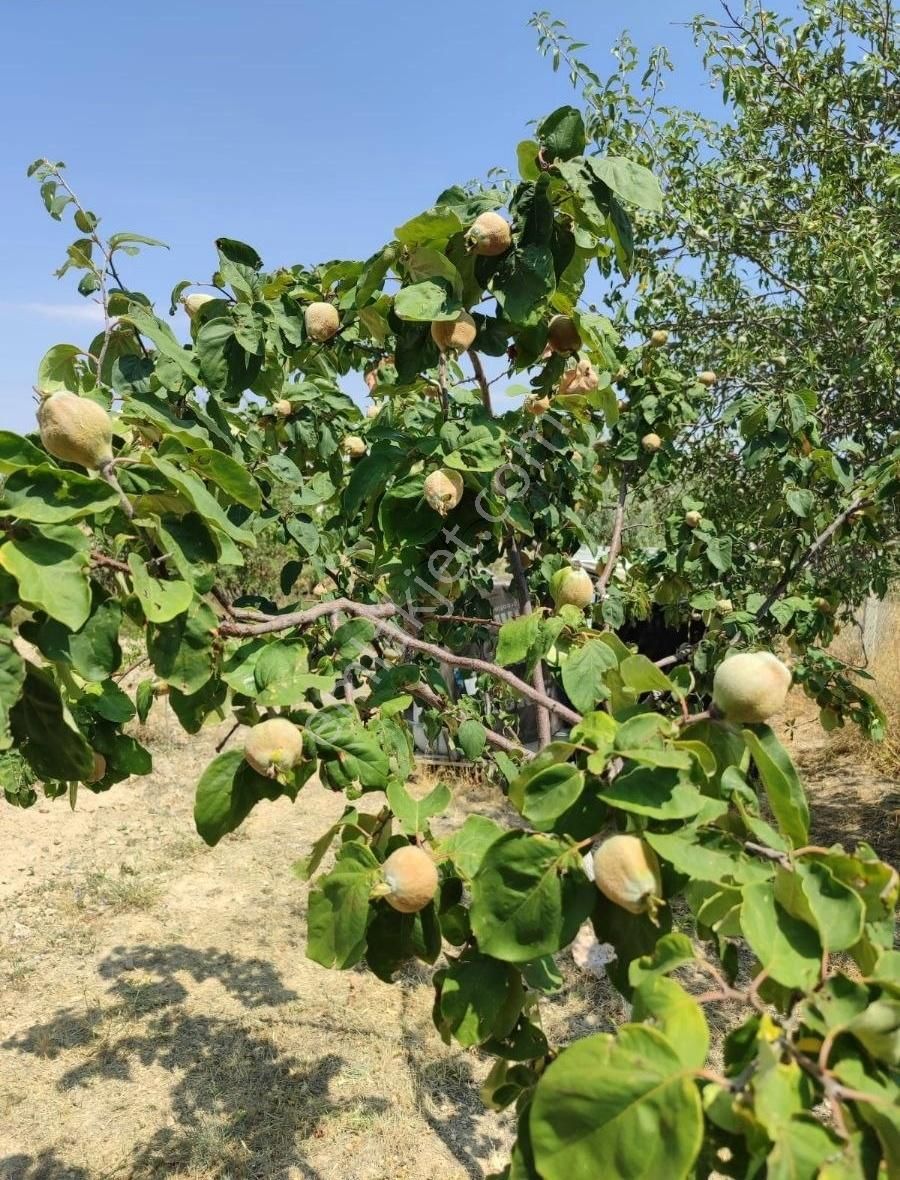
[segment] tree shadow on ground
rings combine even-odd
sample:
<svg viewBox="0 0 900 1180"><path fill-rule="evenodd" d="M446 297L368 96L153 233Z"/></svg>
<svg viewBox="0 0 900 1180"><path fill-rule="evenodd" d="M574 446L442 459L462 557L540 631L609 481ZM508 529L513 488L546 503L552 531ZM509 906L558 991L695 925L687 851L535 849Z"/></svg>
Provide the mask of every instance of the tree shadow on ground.
<svg viewBox="0 0 900 1180"><path fill-rule="evenodd" d="M16 1154L0 1158L0 1180L93 1180L89 1172L80 1167L72 1165L59 1158L54 1149L47 1149L35 1155Z"/></svg>
<svg viewBox="0 0 900 1180"><path fill-rule="evenodd" d="M846 850L852 851L861 840L869 843L880 858L889 864L896 865L900 862L900 791L896 782L884 778L884 792L861 795L853 776L848 774L846 785L838 786L833 778L829 783L827 791L818 791L814 785L809 789L811 818L811 840L828 845L837 842L842 844Z"/></svg>
<svg viewBox="0 0 900 1180"><path fill-rule="evenodd" d="M460 1053L448 1059L427 1060L431 1054L425 1039L439 1034L430 1026L424 1032L412 1026L406 992L403 994L402 1041L408 1070L414 1086L416 1104L423 1119L442 1142L471 1180L483 1180L486 1172L480 1161L489 1156L500 1146L502 1135L490 1135L478 1121L485 1111L470 1059ZM504 1120L503 1116L494 1114L494 1125L500 1131Z"/></svg>
<svg viewBox="0 0 900 1180"><path fill-rule="evenodd" d="M111 1003L86 1012L66 1008L50 1020L4 1042L3 1049L49 1057L81 1048L76 1062L61 1075L57 1086L66 1090L108 1079L136 1082L136 1066L154 1066L172 1075L172 1086L165 1089L172 1116L143 1142L137 1143L117 1176L164 1177L180 1169L195 1170L208 1177L275 1176L292 1166L304 1180L319 1180L302 1147L305 1140L322 1135L325 1121L348 1113L364 1118L381 1112L390 1104L382 1099L342 1099L331 1097L330 1086L346 1062L334 1053L306 1061L282 1052L262 1025L246 1028L239 1017L186 1011L183 1005L189 993L176 975L186 971L197 983L214 977L247 1010L283 1004L299 998L282 984L272 966L257 959L241 960L229 954L179 946L116 948L99 967L100 976L110 981ZM22 1180L63 1180L70 1169L26 1157L20 1168ZM75 1170L73 1180L84 1180L88 1174Z"/></svg>

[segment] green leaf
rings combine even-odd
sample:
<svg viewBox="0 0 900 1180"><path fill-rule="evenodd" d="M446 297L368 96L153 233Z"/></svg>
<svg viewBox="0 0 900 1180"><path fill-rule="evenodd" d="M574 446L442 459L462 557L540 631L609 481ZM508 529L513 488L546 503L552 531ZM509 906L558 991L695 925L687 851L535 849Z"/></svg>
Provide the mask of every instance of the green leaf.
<svg viewBox="0 0 900 1180"><path fill-rule="evenodd" d="M629 968L629 981L634 988L638 988L646 979L659 974L666 974L694 960L695 956L693 945L689 937L681 933L676 932L663 935L657 942L652 953L641 957L632 961Z"/></svg>
<svg viewBox="0 0 900 1180"><path fill-rule="evenodd" d="M474 1046L482 1043L492 1036L504 1037L510 1032L518 1017L524 993L519 975L510 965L480 954L464 958L451 965L441 977L439 1008L442 1028L463 1046Z"/></svg>
<svg viewBox="0 0 900 1180"><path fill-rule="evenodd" d="M129 302L127 316L123 316L119 322L129 322L145 337L151 341L162 356L171 361L195 384L200 383L200 372L194 356L181 345L170 328L150 311L138 303Z"/></svg>
<svg viewBox="0 0 900 1180"><path fill-rule="evenodd" d="M22 691L9 713L10 725L16 748L25 758L37 776L46 781L68 781L83 780L93 769L93 752L63 702L55 683L49 675L27 664ZM17 670L11 669L14 678Z"/></svg>
<svg viewBox="0 0 900 1180"><path fill-rule="evenodd" d="M805 845L808 841L809 813L805 792L792 762L770 727L766 725L757 725L742 731L744 740L757 767L764 785L771 809L776 819L779 829L796 847Z"/></svg>
<svg viewBox="0 0 900 1180"><path fill-rule="evenodd" d="M304 645L292 641L278 641L267 644L260 652L254 663L254 694L259 705L269 707L295 707L311 690L330 691L334 688L335 676L312 674L308 672L308 654Z"/></svg>
<svg viewBox="0 0 900 1180"><path fill-rule="evenodd" d="M210 493L200 479L191 474L181 471L173 463L154 455L149 458L153 464L189 501L202 517L237 543L254 547L256 543L255 537L248 531L233 524L219 503Z"/></svg>
<svg viewBox="0 0 900 1180"><path fill-rule="evenodd" d="M563 873L563 861L573 855L567 846L550 837L513 830L488 846L472 885L473 899L470 915L473 931L483 952L507 962L522 962L558 951L571 940L590 911L596 896L596 890L579 865L576 871Z"/></svg>
<svg viewBox="0 0 900 1180"><path fill-rule="evenodd" d="M634 654L623 660L619 666L619 671L625 686L637 695L649 692L671 692L675 689L671 680L644 655Z"/></svg>
<svg viewBox="0 0 900 1180"><path fill-rule="evenodd" d="M582 153L586 142L585 128L581 111L571 106L562 106L553 112L540 122L536 132L541 146L545 149L544 155L547 160L567 160Z"/></svg>
<svg viewBox="0 0 900 1180"><path fill-rule="evenodd" d="M103 481L85 476L78 473L43 464L39 466L15 470L7 479L3 487L0 512L6 510L20 520L44 523L59 523L97 514L118 505L117 492Z"/></svg>
<svg viewBox="0 0 900 1180"><path fill-rule="evenodd" d="M455 234L462 230L463 224L458 214L452 209L446 206L437 206L409 220L395 230L395 238L404 244L445 243Z"/></svg>
<svg viewBox="0 0 900 1180"><path fill-rule="evenodd" d="M387 784L389 769L388 759L371 735L366 732L350 710L339 706L320 709L311 718L305 732L314 741L318 756L324 759L337 758L350 781L359 781L366 789L383 789Z"/></svg>
<svg viewBox="0 0 900 1180"><path fill-rule="evenodd" d="M445 810L451 801L452 795L446 784L439 783L427 795L420 799L413 798L401 783L396 781L388 784L387 793L388 803L407 835L415 835L427 831L429 819Z"/></svg>
<svg viewBox="0 0 900 1180"><path fill-rule="evenodd" d="M274 800L286 792L280 784L257 773L244 761L243 750L233 749L218 755L207 767L197 784L194 811L195 824L199 834L208 845L213 846L239 826L258 802L263 799Z"/></svg>
<svg viewBox="0 0 900 1180"><path fill-rule="evenodd" d="M623 157L601 157L591 156L586 159L595 176L622 199L641 208L654 212L663 212L662 192L658 181L650 170Z"/></svg>
<svg viewBox="0 0 900 1180"><path fill-rule="evenodd" d="M394 310L399 319L424 322L455 318L462 309L462 304L440 283L430 280L426 280L400 289L394 298Z"/></svg>
<svg viewBox="0 0 900 1180"><path fill-rule="evenodd" d="M37 381L38 388L44 395L62 390L77 392L80 386L77 359L84 352L77 345L59 344L50 348L44 355L39 365Z"/></svg>
<svg viewBox="0 0 900 1180"><path fill-rule="evenodd" d="M818 933L824 948L831 953L850 949L862 937L865 921L865 908L859 895L831 873L826 864L813 860L796 863L793 871L779 868L776 873L774 889L777 901L794 916L811 925Z"/></svg>
<svg viewBox="0 0 900 1180"><path fill-rule="evenodd" d="M194 449L189 456L189 465L204 478L216 484L232 500L254 510L258 510L261 505L261 495L259 487L244 465L220 451L209 448Z"/></svg>
<svg viewBox="0 0 900 1180"><path fill-rule="evenodd" d="M78 630L89 616L91 607L91 588L85 569L88 559L83 547L84 538L75 530L64 528L47 529L42 536L7 541L0 548L0 565L17 580L22 601L41 610L73 630Z"/></svg>
<svg viewBox="0 0 900 1180"><path fill-rule="evenodd" d="M584 1038L563 1051L542 1076L537 1087L529 1119L536 1168L543 1180L572 1180L576 1177L614 1177L618 1180L647 1180L658 1177L668 1180L688 1180L703 1139L703 1116L698 1088L665 1036L655 1029L630 1024L622 1026L617 1036L600 1034Z"/></svg>
<svg viewBox="0 0 900 1180"><path fill-rule="evenodd" d="M843 1146L839 1138L810 1115L796 1115L783 1123L775 1138L772 1149L766 1160L766 1180L813 1180L825 1174L820 1170L827 1162L838 1160L843 1153ZM847 1173L848 1178L862 1175L858 1173Z"/></svg>
<svg viewBox="0 0 900 1180"><path fill-rule="evenodd" d="M609 696L609 690L604 679L605 672L618 667L618 661L609 646L596 640L589 640L584 646L573 651L562 666L563 686L575 709L582 713L590 712L595 705Z"/></svg>
<svg viewBox="0 0 900 1180"><path fill-rule="evenodd" d="M523 774L510 789L510 801L519 809L523 816L537 826L544 826L563 815L576 801L584 790L585 782L585 773L570 762L549 766L532 775Z"/></svg>
<svg viewBox="0 0 900 1180"><path fill-rule="evenodd" d="M458 829L442 841L439 848L441 858L448 858L462 877L468 880L474 878L489 847L505 833L505 829L493 820L479 815L470 815Z"/></svg>
<svg viewBox="0 0 900 1180"><path fill-rule="evenodd" d="M9 721L10 711L20 697L26 674L25 662L12 644L12 632L3 626L0 630L0 750L7 750L12 742Z"/></svg>
<svg viewBox="0 0 900 1180"><path fill-rule="evenodd" d="M477 761L483 754L486 743L486 731L484 725L473 719L468 719L462 722L456 735L456 739L469 761Z"/></svg>
<svg viewBox="0 0 900 1180"><path fill-rule="evenodd" d="M537 641L540 632L541 616L537 612L529 615L522 615L503 624L499 630L496 660L501 667L505 667L525 662L532 647Z"/></svg>
<svg viewBox="0 0 900 1180"><path fill-rule="evenodd" d="M127 562L131 571L134 591L140 601L146 619L153 623L165 623L182 614L189 608L194 596L194 592L191 586L180 580L161 581L150 576L147 571L145 562L135 553L131 553Z"/></svg>
<svg viewBox="0 0 900 1180"><path fill-rule="evenodd" d="M190 610L169 622L151 627L148 634L147 651L155 671L173 687L188 695L198 692L215 672L215 661L212 656L212 648L218 624L217 616L206 603L195 601Z"/></svg>
<svg viewBox="0 0 900 1180"><path fill-rule="evenodd" d="M317 881L315 889L310 893L307 923L308 929L307 955L314 961L326 967L344 969L357 963L365 951L365 934L372 912L369 902L369 895L378 878L379 865L371 851L361 843L351 842L341 848L335 865L329 873Z"/></svg>
<svg viewBox="0 0 900 1180"><path fill-rule="evenodd" d="M683 819L697 815L703 806L705 798L694 784L684 778L681 773L670 769L639 766L618 775L600 791L599 797L609 805L624 811L659 819Z"/></svg>
<svg viewBox="0 0 900 1180"><path fill-rule="evenodd" d="M772 886L768 881L744 886L740 917L741 929L752 950L772 979L786 987L807 990L813 987L818 978L823 950L820 940L810 926L795 918L776 902Z"/></svg>
<svg viewBox="0 0 900 1180"><path fill-rule="evenodd" d="M675 981L659 973L644 978L636 988L633 1000L633 1016L636 1021L652 1021L666 1037L686 1069L701 1069L705 1064L709 1048L709 1029L701 1005Z"/></svg>
<svg viewBox="0 0 900 1180"><path fill-rule="evenodd" d="M124 246L135 244L140 244L167 249L170 248L163 242L153 238L138 234L126 232L120 232L110 236L108 240L108 246L112 252Z"/></svg>
<svg viewBox="0 0 900 1180"><path fill-rule="evenodd" d="M6 474L23 467L33 467L47 464L47 455L24 437L13 432L0 430L0 473Z"/></svg>

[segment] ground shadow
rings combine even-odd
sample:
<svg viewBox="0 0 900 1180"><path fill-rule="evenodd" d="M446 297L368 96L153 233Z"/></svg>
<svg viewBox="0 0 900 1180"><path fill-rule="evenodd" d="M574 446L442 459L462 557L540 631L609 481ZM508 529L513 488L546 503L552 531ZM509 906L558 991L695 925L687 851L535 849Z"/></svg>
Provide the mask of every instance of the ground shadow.
<svg viewBox="0 0 900 1180"><path fill-rule="evenodd" d="M52 1148L33 1156L22 1154L13 1155L0 1158L0 1180L93 1180L89 1173L80 1167L74 1166L60 1159Z"/></svg>
<svg viewBox="0 0 900 1180"><path fill-rule="evenodd" d="M862 797L849 773L846 785L839 785L835 778L830 779L827 790L818 791L814 783L809 788L811 819L811 841L828 845L835 842L841 843L847 851L852 851L861 840L869 843L879 858L891 865L900 864L900 790L895 782L884 779L884 794Z"/></svg>
<svg viewBox="0 0 900 1180"><path fill-rule="evenodd" d="M423 1119L446 1147L471 1180L484 1180L486 1173L480 1161L491 1154L499 1145L500 1137L490 1135L479 1125L478 1116L484 1116L485 1110L469 1059L462 1056L422 1064L430 1056L425 1038L437 1035L431 1026L424 1033L416 1029L409 1018L407 993L403 992L402 1041L407 1067L414 1086L417 1107ZM501 1127L503 1116L494 1116L497 1129Z"/></svg>
<svg viewBox="0 0 900 1180"><path fill-rule="evenodd" d="M100 965L100 975L110 981L111 1002L88 1012L67 1009L3 1043L4 1050L47 1057L79 1047L85 1050L57 1082L61 1089L88 1086L100 1079L137 1080L136 1067L153 1065L173 1075L167 1094L172 1116L145 1140L136 1144L116 1177L164 1177L181 1168L213 1177L280 1175L291 1166L306 1180L319 1180L304 1154L303 1141L320 1134L322 1122L348 1112L364 1117L382 1112L390 1103L380 1099L343 1099L330 1096L330 1086L346 1062L334 1053L306 1061L282 1052L260 1022L248 1029L239 1017L191 1012L183 1007L189 991L176 976L183 971L199 982L213 977L248 1010L287 1003L299 997L283 986L274 968L258 959L241 960L230 954L177 946L117 948ZM20 1170L0 1173L4 1180L87 1180L88 1174L57 1162L51 1157L13 1157L2 1165Z"/></svg>

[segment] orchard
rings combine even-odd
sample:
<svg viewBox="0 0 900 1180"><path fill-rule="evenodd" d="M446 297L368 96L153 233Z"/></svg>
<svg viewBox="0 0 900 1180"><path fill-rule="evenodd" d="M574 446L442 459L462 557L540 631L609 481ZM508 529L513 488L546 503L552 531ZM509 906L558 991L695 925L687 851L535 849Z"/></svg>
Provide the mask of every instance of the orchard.
<svg viewBox="0 0 900 1180"><path fill-rule="evenodd" d="M335 972L363 964L388 986L411 959L433 969L435 1035L493 1059L482 1097L491 1108L515 1111L518 1132L505 1180L722 1176L862 1179L900 1175L900 955L893 949L898 874L866 844L815 843L806 790L774 728L793 684L815 701L824 727L856 726L878 741L886 724L865 676L827 650L841 621L896 578L900 441L889 273L896 261L898 174L884 78L897 61L886 33L853 65L829 46L838 7L864 42L869 4L813 6L794 31L756 10L732 27L697 24L738 127L718 136L631 87L632 56L602 85L560 23L536 14L540 49L569 72L584 101L547 114L514 152L520 174L448 187L368 257L273 267L245 242L219 237L208 281L177 281L165 307L141 294L134 254L163 245L145 235L106 231L59 164L40 158L29 168L52 219L75 227L60 273L103 308L104 328L91 340L52 347L37 366L35 432L1 434L0 782L11 807L108 790L153 768L132 727L164 695L185 732L228 720L236 731L195 784L195 828L210 846L232 834L256 806L301 807L311 778L345 798L344 813L294 868L309 891L307 955ZM540 1008L562 982L557 959L587 922L614 953L606 971L629 1005L628 1022L561 1047L546 1038ZM447 832L448 788L414 792L413 705L427 734L476 766L506 803L504 822L475 815ZM811 77L835 108L802 142L776 132L812 95ZM508 571L520 613L499 625L488 602L499 569ZM817 153L817 135L844 164L813 185L794 153ZM662 620L673 647L653 659L630 639L650 617ZM138 643L142 680L126 693L124 645ZM261 586L252 562L277 554L277 585ZM712 1010L727 1012L725 1044L710 1054ZM522 743L521 708L534 709L538 741ZM692 246L699 264L678 272L668 258ZM476 681L472 694L455 692L450 669ZM575 558L582 547L599 556L595 572ZM368 389L364 410L347 390Z"/></svg>

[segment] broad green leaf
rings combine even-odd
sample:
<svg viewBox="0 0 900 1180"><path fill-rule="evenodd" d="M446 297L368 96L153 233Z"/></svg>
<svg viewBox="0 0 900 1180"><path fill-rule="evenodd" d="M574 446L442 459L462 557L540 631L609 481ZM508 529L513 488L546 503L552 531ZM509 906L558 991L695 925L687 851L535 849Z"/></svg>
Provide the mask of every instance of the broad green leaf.
<svg viewBox="0 0 900 1180"><path fill-rule="evenodd" d="M452 795L446 784L439 783L423 798L414 798L400 782L390 782L387 788L388 803L407 835L415 835L425 832L432 817L444 811L451 801Z"/></svg>
<svg viewBox="0 0 900 1180"><path fill-rule="evenodd" d="M452 209L446 206L439 206L426 211L403 224L395 230L396 239L405 244L444 243L451 237L462 230L463 224L458 214Z"/></svg>
<svg viewBox="0 0 900 1180"><path fill-rule="evenodd" d="M496 661L502 667L508 666L525 662L532 647L537 641L540 630L541 618L540 614L534 613L529 615L522 615L503 624L499 631Z"/></svg>
<svg viewBox="0 0 900 1180"><path fill-rule="evenodd" d="M663 1033L644 1026L628 1024L621 1027L617 1036L599 1034L585 1038L564 1050L542 1075L535 1094L529 1120L536 1167L543 1180L572 1180L576 1177L615 1177L619 1180L685 1180L692 1175L703 1137L703 1117L699 1092L690 1070L686 1070Z"/></svg>
<svg viewBox="0 0 900 1180"><path fill-rule="evenodd" d="M353 842L342 846L333 870L318 880L309 898L307 955L323 966L344 969L359 961L364 952L366 928L373 912L369 902L369 894L379 875L378 862L366 846Z"/></svg>
<svg viewBox="0 0 900 1180"><path fill-rule="evenodd" d="M648 978L661 974L666 974L694 960L695 956L692 942L686 935L677 932L664 935L657 942L652 953L631 961L629 972L629 981L634 988L639 987Z"/></svg>
<svg viewBox="0 0 900 1180"><path fill-rule="evenodd" d="M56 685L48 674L27 664L20 697L9 711L10 726L16 749L23 755L37 776L46 781L67 781L82 780L89 775L93 767L93 751L64 704ZM11 669L13 677L17 675L16 669Z"/></svg>
<svg viewBox="0 0 900 1180"><path fill-rule="evenodd" d="M479 815L469 815L460 828L440 842L439 849L441 858L448 858L461 876L470 881L476 874L489 847L505 833L505 829L493 820Z"/></svg>
<svg viewBox="0 0 900 1180"><path fill-rule="evenodd" d="M215 672L215 662L212 653L218 622L216 615L206 603L196 601L189 611L164 624L152 626L148 631L147 652L156 673L173 687L188 695L198 692Z"/></svg>
<svg viewBox="0 0 900 1180"><path fill-rule="evenodd" d="M709 1047L709 1029L701 1005L675 981L661 974L652 974L644 977L636 988L633 1000L633 1016L636 1021L650 1020L666 1037L686 1069L700 1069L705 1065Z"/></svg>
<svg viewBox="0 0 900 1180"><path fill-rule="evenodd" d="M563 815L576 801L584 790L585 782L584 772L569 762L546 767L533 775L522 776L510 790L510 801L535 825L544 826Z"/></svg>
<svg viewBox="0 0 900 1180"><path fill-rule="evenodd" d="M766 881L744 886L740 918L741 928L752 950L772 979L786 987L807 990L813 987L818 978L823 950L820 940L809 925L793 917L776 901L772 885Z"/></svg>
<svg viewBox="0 0 900 1180"><path fill-rule="evenodd" d="M682 819L697 815L703 806L704 798L697 787L676 770L638 766L625 773L619 774L599 792L599 796L609 805L625 811L658 819Z"/></svg>
<svg viewBox="0 0 900 1180"><path fill-rule="evenodd" d="M815 860L796 862L793 871L781 868L777 869L774 888L777 901L795 917L805 921L817 931L824 948L829 952L847 950L858 942L862 936L865 920L865 908L859 895L833 875L825 864Z"/></svg>
<svg viewBox="0 0 900 1180"><path fill-rule="evenodd" d="M216 484L232 500L254 510L259 509L261 504L261 494L257 484L244 465L220 451L209 448L201 448L190 451L189 460L190 466L204 478Z"/></svg>
<svg viewBox="0 0 900 1180"><path fill-rule="evenodd" d="M199 384L200 378L199 368L193 354L184 348L167 325L146 308L133 301L129 303L127 315L122 317L120 321L130 323L145 337L150 340L162 356L171 361L195 384Z"/></svg>
<svg viewBox="0 0 900 1180"><path fill-rule="evenodd" d="M626 688L639 695L648 692L672 692L674 687L670 679L645 656L640 654L633 654L623 660L619 666L619 671Z"/></svg>
<svg viewBox="0 0 900 1180"><path fill-rule="evenodd" d="M457 298L442 285L431 280L426 280L400 289L394 298L394 309L398 317L405 320L425 322L456 318L462 309L462 305Z"/></svg>
<svg viewBox="0 0 900 1180"><path fill-rule="evenodd" d="M7 479L3 487L0 513L5 511L21 520L45 523L59 523L94 515L116 506L118 502L117 492L103 481L46 465L15 470Z"/></svg>
<svg viewBox="0 0 900 1180"><path fill-rule="evenodd" d="M766 1180L815 1180L823 1175L822 1169L827 1163L841 1160L845 1146L837 1136L810 1115L797 1115L785 1122L778 1132L766 1161ZM847 1173L848 1180L855 1175L861 1177L862 1172Z"/></svg>
<svg viewBox="0 0 900 1180"><path fill-rule="evenodd" d="M200 515L213 525L239 544L255 546L256 542L254 536L249 532L232 523L218 502L210 493L200 479L193 475L179 470L174 464L157 456L151 456L151 462L179 491L183 493Z"/></svg>
<svg viewBox="0 0 900 1180"><path fill-rule="evenodd" d="M765 724L743 729L743 737L762 779L771 808L781 831L796 847L808 843L809 819L809 810L804 790L793 764L770 727Z"/></svg>
<svg viewBox="0 0 900 1180"><path fill-rule="evenodd" d="M662 212L662 194L658 180L648 169L622 157L602 157L592 156L586 159L595 175L623 200L653 212Z"/></svg>
<svg viewBox="0 0 900 1180"><path fill-rule="evenodd" d="M9 431L0 430L0 475L15 471L20 468L47 465L47 455L24 437Z"/></svg>
<svg viewBox="0 0 900 1180"><path fill-rule="evenodd" d="M133 586L147 620L153 623L165 623L184 613L190 605L194 596L193 588L185 582L178 580L163 581L152 577L147 571L145 562L135 553L130 553L128 563L132 574Z"/></svg>
<svg viewBox="0 0 900 1180"><path fill-rule="evenodd" d="M518 972L509 965L483 955L474 955L452 964L440 978L440 1007L441 1027L462 1046L474 1046L482 1043L492 1036L506 1037L518 1017L524 993Z"/></svg>
<svg viewBox="0 0 900 1180"><path fill-rule="evenodd" d="M582 713L587 713L601 701L607 699L609 692L604 680L605 673L619 664L609 646L596 640L589 640L584 646L573 651L568 657L562 667L563 686L575 709Z"/></svg>
<svg viewBox="0 0 900 1180"><path fill-rule="evenodd" d="M322 759L338 758L346 775L353 781L358 781L367 789L382 789L386 786L389 767L387 757L351 711L340 707L330 707L321 709L313 715L305 731L314 741L318 755Z"/></svg>
<svg viewBox="0 0 900 1180"><path fill-rule="evenodd" d="M231 749L217 756L207 767L197 784L194 811L195 824L199 834L208 845L213 846L225 835L235 830L244 820L257 802L263 799L273 800L286 793L280 784L257 773L245 762L242 749Z"/></svg>
<svg viewBox="0 0 900 1180"><path fill-rule="evenodd" d="M26 671L25 662L12 643L13 633L3 626L0 630L0 750L6 750L11 745L11 735L9 721L10 710L19 699L25 679Z"/></svg>
<svg viewBox="0 0 900 1180"><path fill-rule="evenodd" d="M66 344L53 345L44 355L38 367L37 385L42 394L64 391L78 392L79 380L77 360L84 352L78 346Z"/></svg>
<svg viewBox="0 0 900 1180"><path fill-rule="evenodd" d="M462 722L456 735L456 739L469 761L477 761L483 754L486 742L486 731L484 725L474 719L468 719Z"/></svg>
<svg viewBox="0 0 900 1180"><path fill-rule="evenodd" d="M563 865L572 855L566 845L550 837L513 830L490 845L486 851L472 885L473 900L470 915L473 931L483 952L507 962L522 962L558 951L572 939L594 903L597 892L580 867L563 873Z"/></svg>
<svg viewBox="0 0 900 1180"><path fill-rule="evenodd" d="M46 613L73 630L78 630L88 618L91 607L91 591L86 569L88 557L83 548L84 539L76 530L63 528L48 529L40 536L7 540L0 548L0 565L17 580L22 601Z"/></svg>
<svg viewBox="0 0 900 1180"><path fill-rule="evenodd" d="M330 691L334 688L335 675L310 674L308 670L308 654L305 645L289 641L277 641L268 644L262 649L254 663L254 694L259 705L267 707L296 707L311 690Z"/></svg>
<svg viewBox="0 0 900 1180"><path fill-rule="evenodd" d="M582 153L586 142L584 122L581 112L572 106L562 106L543 119L538 125L536 133L540 144L544 149L544 155L547 160L567 160Z"/></svg>

